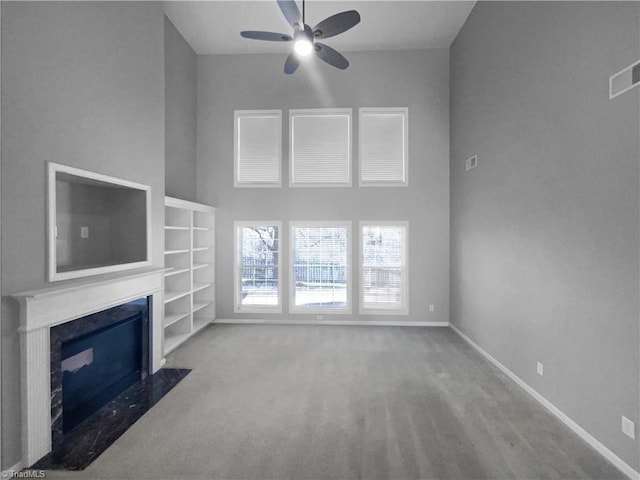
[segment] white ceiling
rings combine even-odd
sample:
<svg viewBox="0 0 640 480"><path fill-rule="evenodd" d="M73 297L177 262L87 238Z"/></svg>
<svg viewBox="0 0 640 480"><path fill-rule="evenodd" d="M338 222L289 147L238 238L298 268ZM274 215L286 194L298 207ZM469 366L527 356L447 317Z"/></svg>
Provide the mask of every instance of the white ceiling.
<svg viewBox="0 0 640 480"><path fill-rule="evenodd" d="M360 13L362 21L352 29L340 35L326 40L328 45L340 51L384 50L449 48L474 6L475 1L431 1L421 0L407 1L385 0L372 1L366 0L307 0L306 5L306 23L312 27L325 18L339 12L354 9ZM291 34L291 30L280 11L275 0L210 0L206 1L164 1L165 14L181 33L197 54L226 54L282 52L290 48L286 43L257 41L240 37L240 30L263 30Z"/></svg>

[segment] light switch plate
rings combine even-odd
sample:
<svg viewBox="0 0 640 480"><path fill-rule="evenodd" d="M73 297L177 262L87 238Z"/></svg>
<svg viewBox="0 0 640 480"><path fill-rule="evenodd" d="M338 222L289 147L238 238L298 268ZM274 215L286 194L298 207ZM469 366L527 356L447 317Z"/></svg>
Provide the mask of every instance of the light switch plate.
<svg viewBox="0 0 640 480"><path fill-rule="evenodd" d="M80 229L81 238L83 238L84 239L89 237L89 227L85 226L82 226Z"/></svg>

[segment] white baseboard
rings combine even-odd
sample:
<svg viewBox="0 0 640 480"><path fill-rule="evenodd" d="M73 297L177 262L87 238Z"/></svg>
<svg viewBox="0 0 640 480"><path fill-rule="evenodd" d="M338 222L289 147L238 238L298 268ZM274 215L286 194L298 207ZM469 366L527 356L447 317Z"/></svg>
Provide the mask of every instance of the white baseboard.
<svg viewBox="0 0 640 480"><path fill-rule="evenodd" d="M220 319L216 318L212 323L231 324L263 324L286 325L336 325L359 326L416 326L439 327L449 327L449 322L420 322L398 321L376 321L354 320L315 320L311 319L307 320L303 319L298 320L280 319Z"/></svg>
<svg viewBox="0 0 640 480"><path fill-rule="evenodd" d="M564 413L530 386L492 356L476 343L467 336L454 325L450 324L451 329L455 331L460 337L522 388L551 413L559 419L602 455L610 462L619 469L632 480L640 480L640 473L634 469L570 418Z"/></svg>

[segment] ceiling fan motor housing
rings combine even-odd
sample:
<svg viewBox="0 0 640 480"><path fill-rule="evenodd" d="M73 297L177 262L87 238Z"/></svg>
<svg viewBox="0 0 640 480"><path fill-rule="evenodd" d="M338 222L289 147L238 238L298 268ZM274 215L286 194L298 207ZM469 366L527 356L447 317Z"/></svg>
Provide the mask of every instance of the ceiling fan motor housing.
<svg viewBox="0 0 640 480"><path fill-rule="evenodd" d="M298 55L303 57L309 55L313 50L313 37L312 32L309 26L305 24L304 30L300 30L296 29L294 36L294 49Z"/></svg>
<svg viewBox="0 0 640 480"><path fill-rule="evenodd" d="M296 28L296 30L294 34L294 42L300 40L307 40L312 43L314 37L313 33L309 25L304 24L304 29L300 29Z"/></svg>

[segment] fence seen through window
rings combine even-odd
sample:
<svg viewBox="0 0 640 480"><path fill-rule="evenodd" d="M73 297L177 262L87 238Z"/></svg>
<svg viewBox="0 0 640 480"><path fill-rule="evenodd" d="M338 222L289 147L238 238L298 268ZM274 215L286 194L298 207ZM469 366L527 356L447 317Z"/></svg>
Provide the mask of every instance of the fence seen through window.
<svg viewBox="0 0 640 480"><path fill-rule="evenodd" d="M280 227L275 225L253 225L249 226L241 226L238 231L240 252L239 259L239 304L245 306L277 306L279 302L279 259Z"/></svg>
<svg viewBox="0 0 640 480"><path fill-rule="evenodd" d="M349 253L349 228L345 226L323 226L293 225L292 229L293 261L293 305L298 308L321 309L344 309L348 307Z"/></svg>

